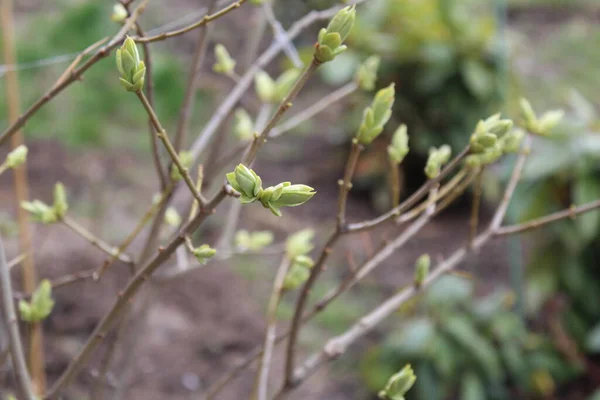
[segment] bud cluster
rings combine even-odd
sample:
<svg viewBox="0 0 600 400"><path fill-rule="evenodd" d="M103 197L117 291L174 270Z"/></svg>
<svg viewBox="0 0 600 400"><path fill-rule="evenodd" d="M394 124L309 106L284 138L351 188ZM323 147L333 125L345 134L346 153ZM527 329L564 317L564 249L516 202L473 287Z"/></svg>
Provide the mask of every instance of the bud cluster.
<svg viewBox="0 0 600 400"><path fill-rule="evenodd" d="M50 281L46 279L43 279L33 293L29 302L25 300L20 300L18 305L21 318L24 321L32 323L40 322L49 316L53 308L55 303L52 297L52 286Z"/></svg>
<svg viewBox="0 0 600 400"><path fill-rule="evenodd" d="M252 203L259 200L264 207L269 209L275 216L281 216L280 207L292 207L301 205L312 198L316 193L313 188L306 185L298 184L292 184L289 182L285 182L263 189L261 178L251 169L240 163L233 172L227 174L226 177L233 189L240 193L240 201L244 204Z"/></svg>
<svg viewBox="0 0 600 400"><path fill-rule="evenodd" d="M274 238L273 233L269 231L263 231L249 232L245 230L241 230L236 233L234 240L236 247L244 251L258 251L269 245L273 242Z"/></svg>
<svg viewBox="0 0 600 400"><path fill-rule="evenodd" d="M370 106L366 108L363 114L363 118L360 126L357 132L356 137L359 142L364 145L370 144L383 130L385 125L389 120L392 114L392 109L395 99L395 95L394 82L387 87L378 91L373 100Z"/></svg>
<svg viewBox="0 0 600 400"><path fill-rule="evenodd" d="M299 69L292 68L283 72L275 81L270 75L264 71L259 71L255 76L255 89L260 101L266 104L276 104L281 102L288 94L302 73Z"/></svg>
<svg viewBox="0 0 600 400"><path fill-rule="evenodd" d="M451 149L449 145L443 145L438 148L432 148L429 150L429 154L425 169L425 173L427 177L431 179L436 178L439 174L443 165L449 161L451 154Z"/></svg>
<svg viewBox="0 0 600 400"><path fill-rule="evenodd" d="M335 57L344 52L348 48L343 43L349 35L352 29L355 19L356 14L355 5L342 8L331 20L326 28L322 28L318 35L318 41L315 47L315 52L314 56L317 61L321 63L332 61Z"/></svg>
<svg viewBox="0 0 600 400"><path fill-rule="evenodd" d="M286 255L290 260L290 267L284 281L283 288L288 291L296 289L306 281L310 275L310 271L314 265L313 260L307 255L314 247L312 241L314 237L314 231L310 229L305 229L295 233L289 237L286 243Z"/></svg>
<svg viewBox="0 0 600 400"><path fill-rule="evenodd" d="M393 400L405 400L405 395L412 387L417 379L410 364L408 364L400 371L390 378L385 388L379 392L378 396L382 399Z"/></svg>
<svg viewBox="0 0 600 400"><path fill-rule="evenodd" d="M548 136L551 132L560 122L564 116L564 110L553 110L546 112L540 117L536 115L530 103L527 99L522 98L520 101L521 114L524 121L525 127L531 133L542 136Z"/></svg>
<svg viewBox="0 0 600 400"><path fill-rule="evenodd" d="M390 160L397 165L401 163L409 151L408 141L409 139L407 132L407 127L403 124L396 130L392 137L391 143L387 148L388 155Z"/></svg>
<svg viewBox="0 0 600 400"><path fill-rule="evenodd" d="M118 70L120 74L120 81L127 91L138 92L143 88L146 69L144 62L140 58L135 41L131 38L127 37L124 42L124 43L116 52L116 62Z"/></svg>
<svg viewBox="0 0 600 400"><path fill-rule="evenodd" d="M30 202L25 201L21 203L21 207L30 213L34 221L49 224L57 222L64 217L69 207L67 201L65 189L62 183L59 182L54 185L53 205L50 206L39 200L34 200Z"/></svg>

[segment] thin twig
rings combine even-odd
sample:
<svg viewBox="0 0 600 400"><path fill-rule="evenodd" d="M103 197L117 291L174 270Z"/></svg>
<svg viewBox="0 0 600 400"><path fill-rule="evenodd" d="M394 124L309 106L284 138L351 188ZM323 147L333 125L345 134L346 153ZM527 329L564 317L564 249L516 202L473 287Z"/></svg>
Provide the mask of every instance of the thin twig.
<svg viewBox="0 0 600 400"><path fill-rule="evenodd" d="M399 171L400 166L394 161L388 157L389 182L390 186L390 193L391 203L393 208L399 206L400 196L400 169Z"/></svg>
<svg viewBox="0 0 600 400"><path fill-rule="evenodd" d="M13 366L19 389L26 400L35 400L35 395L33 391L33 385L28 373L24 353L21 342L17 317L15 313L15 308L9 270L7 266L3 240L0 238L0 293L2 300L2 316L7 326L9 345Z"/></svg>
<svg viewBox="0 0 600 400"><path fill-rule="evenodd" d="M473 193L471 215L469 223L469 229L470 227L468 243L471 247L477 234L479 223L480 206L481 204L482 190L483 180L482 182L483 172L483 167L477 174L475 180Z"/></svg>
<svg viewBox="0 0 600 400"><path fill-rule="evenodd" d="M101 267L98 268L94 274L94 279L98 280L103 274L122 254L142 231L144 227L152 218L162 206L165 202L169 195L173 191L174 184L171 182L165 189L161 195L160 200L151 205L137 225L119 246L111 257L104 262Z"/></svg>
<svg viewBox="0 0 600 400"><path fill-rule="evenodd" d="M198 76L205 58L208 42L208 38L210 34L209 29L210 25L203 25L199 30L195 49L188 75L188 79L186 87L186 91L181 105L178 123L173 143L176 152L180 151L184 142L192 112L196 92L198 83ZM216 6L217 0L210 0L207 13L212 14Z"/></svg>
<svg viewBox="0 0 600 400"><path fill-rule="evenodd" d="M37 273L32 248L32 236L29 213L23 207L18 207L17 214L19 233L19 244L22 252L28 255L21 268L23 290L29 293L33 292L37 285ZM46 384L43 338L43 332L40 323L31 323L30 327L28 349L28 364L35 387L34 391L39 394L44 392ZM1 28L3 39L3 59L6 64L16 64L16 52L14 34L13 0L5 0L0 3ZM8 122L17 122L20 112L20 91L17 70L7 71L6 78L6 94L8 114ZM29 185L27 173L27 164L25 163L14 169L14 182L15 198L17 205L29 199ZM24 143L24 137L21 131L17 130L11 138L11 146L13 150Z"/></svg>
<svg viewBox="0 0 600 400"><path fill-rule="evenodd" d="M350 232L358 232L371 229L397 217L411 207L423 197L436 185L457 167L463 160L469 152L469 148L467 147L445 166L437 177L429 180L408 198L398 206L378 217L374 219L357 223L352 223L347 226L347 230Z"/></svg>
<svg viewBox="0 0 600 400"><path fill-rule="evenodd" d="M159 120L151 105L149 104L148 100L142 91L138 91L137 94L148 114L156 130L156 135L162 142L176 167L193 196L199 203L203 207L207 202L196 188L194 182L190 176L188 168L183 165L176 150L169 139L168 135Z"/></svg>
<svg viewBox="0 0 600 400"><path fill-rule="evenodd" d="M277 137L297 127L304 122L312 118L316 115L328 109L328 107L332 104L341 100L353 93L358 89L358 85L354 82L350 82L325 96L305 109L292 116L273 129L269 137Z"/></svg>
<svg viewBox="0 0 600 400"><path fill-rule="evenodd" d="M267 326L263 348L263 355L258 369L257 384L257 395L258 400L268 400L268 386L269 370L276 336L277 310L280 300L282 294L284 281L290 265L290 261L288 257L284 257L281 262L276 274L273 286L273 290L268 304L267 317Z"/></svg>
<svg viewBox="0 0 600 400"><path fill-rule="evenodd" d="M90 232L88 231L68 216L63 216L60 221L67 227L87 241L95 247L99 249L109 255L112 256L118 255L118 259L122 262L129 265L133 265L134 263L132 257L126 254L119 254L118 249L110 245Z"/></svg>
<svg viewBox="0 0 600 400"><path fill-rule="evenodd" d="M136 42L147 43L164 40L173 37L182 35L197 28L201 27L217 19L238 8L248 0L239 0L230 5L210 15L206 15L199 21L183 28L174 31L166 32L157 35L140 38L136 39Z"/></svg>
<svg viewBox="0 0 600 400"><path fill-rule="evenodd" d="M155 135L153 123L151 117L148 117L148 121L151 147L152 151L152 156L157 175L159 179L161 191L165 189L167 185L167 176L161 162L157 136ZM142 43L144 58L145 70L145 88L148 101L151 107L154 108L154 94L153 71L152 56L151 58L150 47L147 43ZM135 28L139 37L145 37L146 35L140 24L136 23Z"/></svg>
<svg viewBox="0 0 600 400"><path fill-rule="evenodd" d="M281 102L275 113L260 134L256 135L243 159L242 163L249 166L255 158L258 151L263 145L271 131L280 120L288 109L291 108L293 102L302 89L313 75L321 63L313 57L313 60L298 79L291 90Z"/></svg>
<svg viewBox="0 0 600 400"><path fill-rule="evenodd" d="M600 199L586 204L575 207L571 207L567 209L539 218L520 224L504 226L497 229L494 234L497 236L503 236L515 234L518 234L539 228L562 219L570 218L572 219L581 214L586 213L595 209L600 208Z"/></svg>

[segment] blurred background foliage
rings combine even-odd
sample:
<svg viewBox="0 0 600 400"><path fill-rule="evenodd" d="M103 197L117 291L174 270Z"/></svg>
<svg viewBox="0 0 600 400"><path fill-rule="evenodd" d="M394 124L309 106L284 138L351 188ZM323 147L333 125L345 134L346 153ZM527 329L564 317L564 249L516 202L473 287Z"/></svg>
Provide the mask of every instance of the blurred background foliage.
<svg viewBox="0 0 600 400"><path fill-rule="evenodd" d="M463 147L477 120L500 110L515 118L515 101L526 95L538 109L566 107L569 116L550 139L537 140L509 216L515 223L600 197L600 117L597 111L600 76L600 26L586 19L587 7L597 7L597 0L545 0L372 0L361 10L348 52L322 70L322 79L334 86L350 80L359 62L374 52L382 57L380 87L393 80L397 82L396 123L408 123L413 155L419 162L407 160L405 175L422 177L422 160L429 147L449 142L455 151ZM416 389L409 393L408 400L462 399L600 399L592 389L600 384L600 273L597 266L600 255L600 210L573 221L562 221L525 240L527 252L510 245L514 287L476 296L473 282L463 277L447 276L398 313L394 333L368 351L359 364L362 381L373 394L380 390L389 376L407 362L413 363L418 378ZM35 115L28 124L27 133L38 138L57 138L74 148L123 146L142 153L147 153L146 117L133 96L123 96L121 86L105 84L113 79L114 61L109 56L85 74L86 85L75 85ZM27 18L18 35L19 62L23 65L60 54L75 53L118 29L109 19L110 1L71 2L58 13ZM154 80L158 111L167 126L173 126L184 90L185 65L160 45L154 55ZM30 105L62 71L64 65L21 69L23 105ZM354 301L323 313L319 324L337 332L360 314L365 301ZM367 157L357 187L376 193L385 177L385 163L370 162ZM506 179L509 163L490 167L485 176L484 194L490 203L498 200L499 184ZM203 88L198 93L193 126L200 126L214 108L215 94ZM360 117L357 104L350 104L345 122L352 133ZM548 23L536 13L537 7L552 21L563 13L576 15L562 23ZM328 7L333 1L306 0L306 9ZM379 159L386 146L374 145L371 159ZM0 98L0 119L7 115L4 96ZM284 307L280 311L283 317L292 311Z"/></svg>

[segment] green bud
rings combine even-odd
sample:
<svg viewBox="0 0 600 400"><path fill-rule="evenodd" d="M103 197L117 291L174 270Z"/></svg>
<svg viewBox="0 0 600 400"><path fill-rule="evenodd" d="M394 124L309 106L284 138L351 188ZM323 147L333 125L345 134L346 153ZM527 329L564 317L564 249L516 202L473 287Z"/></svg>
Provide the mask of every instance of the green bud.
<svg viewBox="0 0 600 400"><path fill-rule="evenodd" d="M21 202L21 208L22 208L30 213L34 221L46 224L56 223L58 219L54 209L46 204L38 200L34 200L30 202L25 201Z"/></svg>
<svg viewBox="0 0 600 400"><path fill-rule="evenodd" d="M228 75L233 73L236 65L236 61L231 57L225 46L221 44L217 44L215 47L215 54L216 62L213 66L213 71L222 74Z"/></svg>
<svg viewBox="0 0 600 400"><path fill-rule="evenodd" d="M19 310L21 318L24 321L32 323L39 322L43 320L49 316L53 308L55 303L52 298L52 286L49 280L45 279L40 282L40 283L32 295L30 302L23 300L19 301Z"/></svg>
<svg viewBox="0 0 600 400"><path fill-rule="evenodd" d="M124 44L116 51L116 61L120 76L120 80L123 86L129 91L135 92L139 91L143 88L145 75L145 66L143 61L141 61L135 42L132 38L128 37L124 40Z"/></svg>
<svg viewBox="0 0 600 400"><path fill-rule="evenodd" d="M549 135L551 130L555 128L560 122L564 116L564 110L552 110L554 111L549 111L543 114L539 120L538 129L538 134L545 136Z"/></svg>
<svg viewBox="0 0 600 400"><path fill-rule="evenodd" d="M427 254L422 254L417 260L415 266L415 273L414 282L417 287L421 286L427 277L429 273L431 262L430 256Z"/></svg>
<svg viewBox="0 0 600 400"><path fill-rule="evenodd" d="M355 6L353 5L342 9L333 17L326 28L321 29L318 36L318 41L315 50L315 59L322 63L331 61L338 55L344 52L347 47L342 44L351 32L356 16Z"/></svg>
<svg viewBox="0 0 600 400"><path fill-rule="evenodd" d="M514 153L519 151L522 140L525 136L525 132L521 129L514 129L499 140L499 143L502 148L504 153Z"/></svg>
<svg viewBox="0 0 600 400"><path fill-rule="evenodd" d="M181 151L178 155L181 165L185 168L190 168L193 163L193 156L191 152L187 151ZM172 180L177 181L181 180L183 178L179 169L174 163L171 167L170 175Z"/></svg>
<svg viewBox="0 0 600 400"><path fill-rule="evenodd" d="M368 145L382 132L385 125L389 120L392 114L392 108L395 98L394 82L386 88L379 90L375 96L371 106L365 109L362 122L356 135L359 142L364 145Z"/></svg>
<svg viewBox="0 0 600 400"><path fill-rule="evenodd" d="M211 248L208 244L204 244L199 247L193 250L193 254L199 263L202 265L206 264L206 262L216 254L216 250L213 248Z"/></svg>
<svg viewBox="0 0 600 400"><path fill-rule="evenodd" d="M387 148L388 155L390 159L396 164L400 164L409 151L407 129L406 125L402 124L395 132L392 137L391 144Z"/></svg>
<svg viewBox="0 0 600 400"><path fill-rule="evenodd" d="M237 247L243 250L258 251L269 245L273 242L274 238L273 233L269 231L259 231L250 233L245 230L241 230L236 233L234 240L236 247Z"/></svg>
<svg viewBox="0 0 600 400"><path fill-rule="evenodd" d="M385 388L379 392L378 396L382 399L393 400L405 400L405 395L412 387L417 379L410 364L408 364L400 371L390 378Z"/></svg>
<svg viewBox="0 0 600 400"><path fill-rule="evenodd" d="M310 257L304 256L297 256L292 259L290 267L284 281L283 285L283 289L289 291L296 289L307 281L310 275L310 269L314 266L314 262Z"/></svg>
<svg viewBox="0 0 600 400"><path fill-rule="evenodd" d="M449 161L451 154L451 150L450 146L446 145L442 145L439 149L432 148L430 149L428 158L425 169L425 172L428 178L432 179L438 176L440 172L443 165Z"/></svg>
<svg viewBox="0 0 600 400"><path fill-rule="evenodd" d="M472 154L466 157L465 161L468 167L479 167L491 164L497 161L503 154L503 143L501 138L494 146L487 148L483 152L476 154Z"/></svg>
<svg viewBox="0 0 600 400"><path fill-rule="evenodd" d="M258 96L261 102L268 104L275 103L276 101L276 84L274 80L264 71L258 71L255 76L255 89Z"/></svg>
<svg viewBox="0 0 600 400"><path fill-rule="evenodd" d="M263 191L262 186L262 181L258 175L251 169L240 163L233 172L227 174L226 177L232 188L241 194L240 201L244 204L251 203L257 200Z"/></svg>
<svg viewBox="0 0 600 400"><path fill-rule="evenodd" d="M313 188L306 185L298 184L293 185L289 182L284 182L272 187L268 187L261 193L260 198L263 207L270 209L273 214L277 216L282 216L280 209L282 207L295 207L303 204L312 198L316 193Z"/></svg>
<svg viewBox="0 0 600 400"><path fill-rule="evenodd" d="M355 80L361 89L366 91L370 91L374 90L377 79L377 73L380 63L380 56L371 56L364 61L359 67L357 71L355 76Z"/></svg>
<svg viewBox="0 0 600 400"><path fill-rule="evenodd" d="M66 195L66 191L64 186L61 182L57 182L54 187L53 206L53 210L57 218L61 219L65 215L69 208Z"/></svg>
<svg viewBox="0 0 600 400"><path fill-rule="evenodd" d="M248 141L252 139L254 135L254 124L251 117L246 110L242 108L238 108L234 114L233 129L234 134L239 140L244 141Z"/></svg>
<svg viewBox="0 0 600 400"><path fill-rule="evenodd" d="M309 253L314 247L313 241L315 233L312 229L303 229L289 236L286 242L286 253L288 258L293 259L298 256L305 255Z"/></svg>
<svg viewBox="0 0 600 400"><path fill-rule="evenodd" d="M275 96L276 102L280 102L288 95L301 74L301 70L293 68L286 71L280 75L275 83Z"/></svg>
<svg viewBox="0 0 600 400"><path fill-rule="evenodd" d="M168 207L165 213L164 220L166 224L171 226L174 227L178 227L181 223L181 217L178 212L174 207Z"/></svg>
<svg viewBox="0 0 600 400"><path fill-rule="evenodd" d="M519 103L521 111L521 114L527 128L528 129L537 125L537 118L535 113L529 101L525 98L521 98Z"/></svg>
<svg viewBox="0 0 600 400"><path fill-rule="evenodd" d="M111 20L118 23L122 23L127 19L128 15L128 13L125 7L120 3L116 3L113 7L113 12L111 16Z"/></svg>
<svg viewBox="0 0 600 400"><path fill-rule="evenodd" d="M4 166L8 168L16 168L25 163L27 158L28 148L24 145L20 145L17 147L8 154L4 163Z"/></svg>

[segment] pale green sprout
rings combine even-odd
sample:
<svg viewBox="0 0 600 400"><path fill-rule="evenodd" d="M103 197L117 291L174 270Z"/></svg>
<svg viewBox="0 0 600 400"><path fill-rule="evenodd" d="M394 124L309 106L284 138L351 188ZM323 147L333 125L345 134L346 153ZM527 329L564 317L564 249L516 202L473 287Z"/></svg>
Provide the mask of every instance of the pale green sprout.
<svg viewBox="0 0 600 400"><path fill-rule="evenodd" d="M381 399L388 400L405 400L405 395L413 386L417 378L410 364L408 364L400 371L392 376L383 390L380 391L378 395Z"/></svg>
<svg viewBox="0 0 600 400"><path fill-rule="evenodd" d="M213 66L213 71L221 74L228 75L233 73L236 65L236 61L232 58L225 46L221 44L217 44L215 47L215 54L216 62Z"/></svg>
<svg viewBox="0 0 600 400"><path fill-rule="evenodd" d="M273 243L274 237L273 233L269 231L263 231L249 232L245 230L241 230L236 233L234 240L236 247L242 250L249 251L259 251Z"/></svg>
<svg viewBox="0 0 600 400"><path fill-rule="evenodd" d="M254 135L254 123L252 119L246 110L242 108L239 108L234 112L233 130L235 137L242 141L249 141L253 139Z"/></svg>
<svg viewBox="0 0 600 400"><path fill-rule="evenodd" d="M194 161L192 153L188 151L181 151L178 156L181 164L184 168L190 168ZM177 181L183 179L180 171L177 165L173 164L171 167L170 174L172 180Z"/></svg>
<svg viewBox="0 0 600 400"><path fill-rule="evenodd" d="M289 259L293 259L298 256L307 254L313 250L314 246L313 241L315 234L314 230L310 229L303 229L289 236L286 242L286 254Z"/></svg>
<svg viewBox="0 0 600 400"><path fill-rule="evenodd" d="M407 132L407 126L402 123L395 132L392 137L391 144L387 148L389 159L397 165L401 163L409 151L408 141L409 139Z"/></svg>
<svg viewBox="0 0 600 400"><path fill-rule="evenodd" d="M447 145L443 145L437 149L432 147L429 151L429 156L425 168L425 172L428 178L432 179L436 178L439 174L443 165L449 161L451 154L451 147Z"/></svg>
<svg viewBox="0 0 600 400"><path fill-rule="evenodd" d="M258 200L259 196L263 192L261 178L251 169L240 163L233 172L227 174L226 177L231 187L241 195L240 200L242 204L247 204Z"/></svg>
<svg viewBox="0 0 600 400"><path fill-rule="evenodd" d="M199 247L194 249L193 250L192 252L194 256L201 265L205 265L209 259L210 259L216 255L216 249L212 248L207 244L204 244Z"/></svg>
<svg viewBox="0 0 600 400"><path fill-rule="evenodd" d="M307 281L310 275L310 271L314 265L314 261L310 257L303 255L298 255L291 260L291 264L287 274L284 280L283 289L289 291L296 289Z"/></svg>
<svg viewBox="0 0 600 400"><path fill-rule="evenodd" d="M357 132L356 137L359 142L364 145L370 144L383 130L385 125L389 120L392 114L392 109L395 99L395 86L393 82L387 87L378 91L373 100L370 106L366 108L363 114L363 118L360 126Z"/></svg>
<svg viewBox="0 0 600 400"><path fill-rule="evenodd" d="M258 97L261 102L267 104L271 104L276 102L276 92L277 94L276 82L271 78L269 74L261 70L256 73L254 81L255 81L255 89Z"/></svg>
<svg viewBox="0 0 600 400"><path fill-rule="evenodd" d="M57 182L54 187L53 208L55 214L58 219L63 218L68 210L69 206L67 200L65 187L61 182Z"/></svg>
<svg viewBox="0 0 600 400"><path fill-rule="evenodd" d="M415 271L414 282L417 287L421 286L427 277L429 273L431 263L431 259L429 254L422 254L417 260L415 264Z"/></svg>
<svg viewBox="0 0 600 400"><path fill-rule="evenodd" d="M128 13L125 7L120 3L116 3L113 7L113 12L111 16L111 20L118 23L122 23L127 19L128 15Z"/></svg>
<svg viewBox="0 0 600 400"><path fill-rule="evenodd" d="M349 35L352 29L355 20L356 14L355 6L353 5L344 8L337 13L331 20L326 28L322 28L318 35L318 41L315 48L314 58L321 63L332 61L338 55L344 52L348 48L343 43Z"/></svg>
<svg viewBox="0 0 600 400"><path fill-rule="evenodd" d="M366 91L371 91L375 89L377 78L377 72L379 68L380 62L380 56L369 56L359 67L355 75L355 80L358 85L362 89Z"/></svg>
<svg viewBox="0 0 600 400"><path fill-rule="evenodd" d="M30 301L20 300L19 305L19 310L21 318L24 321L32 323L39 322L43 320L49 316L53 308L55 303L52 297L52 286L50 281L44 278L40 283L36 289L32 294Z"/></svg>
<svg viewBox="0 0 600 400"><path fill-rule="evenodd" d="M177 227L181 225L182 220L180 215L177 210L173 207L168 207L166 211L165 212L164 220L166 224L173 227Z"/></svg>
<svg viewBox="0 0 600 400"><path fill-rule="evenodd" d="M536 115L529 101L524 98L520 98L520 104L521 114L523 118L525 127L531 133L542 136L548 136L555 127L560 123L564 116L564 110L553 110L546 112L540 117Z"/></svg>
<svg viewBox="0 0 600 400"><path fill-rule="evenodd" d="M59 182L55 184L52 207L37 199L30 202L25 201L21 202L21 207L30 213L34 221L46 224L51 224L56 222L63 218L68 210L69 206L67 201L66 192L63 184Z"/></svg>
<svg viewBox="0 0 600 400"><path fill-rule="evenodd" d="M4 164L0 165L0 170L3 170L9 168L13 169L18 167L25 163L27 159L28 149L25 145L20 145L7 154Z"/></svg>
<svg viewBox="0 0 600 400"><path fill-rule="evenodd" d="M135 42L132 38L128 37L124 40L124 44L116 51L116 61L120 76L120 80L123 86L129 91L134 92L138 92L143 88L146 68L144 63L141 59Z"/></svg>

